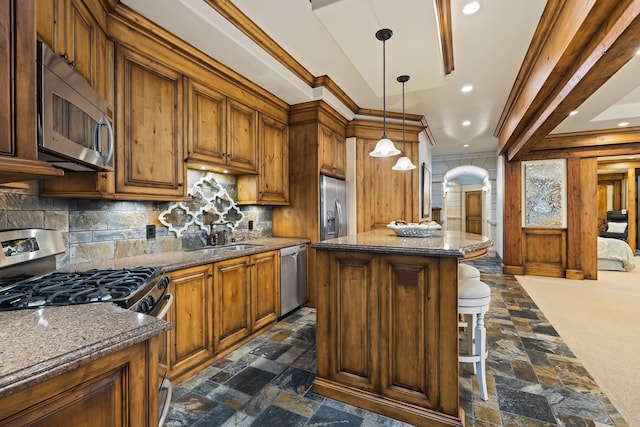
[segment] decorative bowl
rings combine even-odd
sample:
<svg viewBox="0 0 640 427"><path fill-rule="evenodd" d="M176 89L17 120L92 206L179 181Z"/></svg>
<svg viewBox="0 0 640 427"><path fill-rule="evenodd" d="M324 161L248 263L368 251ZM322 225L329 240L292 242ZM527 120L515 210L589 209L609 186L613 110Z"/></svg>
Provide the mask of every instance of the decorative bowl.
<svg viewBox="0 0 640 427"><path fill-rule="evenodd" d="M417 223L399 224L391 223L386 226L394 231L398 237L428 237L432 236L434 230L438 230L442 228L440 224L432 225L428 223L424 223L418 224Z"/></svg>

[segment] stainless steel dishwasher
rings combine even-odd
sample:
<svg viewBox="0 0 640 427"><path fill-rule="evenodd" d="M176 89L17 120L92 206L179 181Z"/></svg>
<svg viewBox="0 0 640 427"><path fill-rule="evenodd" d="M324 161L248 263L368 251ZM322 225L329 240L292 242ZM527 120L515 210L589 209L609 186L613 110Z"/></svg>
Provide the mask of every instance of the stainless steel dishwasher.
<svg viewBox="0 0 640 427"><path fill-rule="evenodd" d="M280 281L280 298L281 302L280 313L283 316L305 303L308 299L307 282L307 251L306 244L302 244L280 249L280 270L281 274Z"/></svg>

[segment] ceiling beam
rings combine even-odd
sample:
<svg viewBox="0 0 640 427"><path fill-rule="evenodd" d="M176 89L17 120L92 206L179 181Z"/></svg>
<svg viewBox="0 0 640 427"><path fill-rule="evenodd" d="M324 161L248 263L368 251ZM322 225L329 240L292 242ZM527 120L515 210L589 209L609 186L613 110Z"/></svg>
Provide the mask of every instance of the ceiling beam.
<svg viewBox="0 0 640 427"><path fill-rule="evenodd" d="M508 160L522 160L535 147L575 109L591 95L634 56L640 44L640 1L634 0L583 2L559 0L549 0L508 100L495 133L499 143L499 154L506 154Z"/></svg>
<svg viewBox="0 0 640 427"><path fill-rule="evenodd" d="M632 142L628 143L614 144L602 146L583 146L575 148L565 148L550 150L531 151L521 160L539 160L565 158L585 158L609 156L628 156L637 155L640 151L640 142Z"/></svg>
<svg viewBox="0 0 640 427"><path fill-rule="evenodd" d="M635 127L631 128L587 131L581 132L575 132L549 135L536 144L530 151L553 150L557 149L578 148L587 146L596 149L599 147L629 143L640 142L640 127Z"/></svg>

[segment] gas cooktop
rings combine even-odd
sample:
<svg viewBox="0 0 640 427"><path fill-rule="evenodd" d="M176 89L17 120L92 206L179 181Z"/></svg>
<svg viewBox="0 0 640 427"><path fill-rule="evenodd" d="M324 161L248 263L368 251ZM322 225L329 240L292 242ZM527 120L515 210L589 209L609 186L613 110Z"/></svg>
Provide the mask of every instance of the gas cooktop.
<svg viewBox="0 0 640 427"><path fill-rule="evenodd" d="M14 230L0 230L0 244L2 248L0 255L0 310L10 310L46 306L81 304L95 302L113 302L125 308L129 308L146 313L154 308L166 295L168 279L164 277L156 280L160 269L148 267L139 267L128 269L97 269L73 272L61 272L56 270L56 255L64 252L66 248L61 233L55 230L39 229L16 229Z"/></svg>
<svg viewBox="0 0 640 427"><path fill-rule="evenodd" d="M14 278L15 282L0 289L0 310L7 310L45 306L78 304L107 301L114 302L126 308L138 299L136 294L146 292L146 285L152 281L158 274L156 268L138 267L131 269L121 270L109 269L78 272L54 272L40 276L25 279L21 276Z"/></svg>

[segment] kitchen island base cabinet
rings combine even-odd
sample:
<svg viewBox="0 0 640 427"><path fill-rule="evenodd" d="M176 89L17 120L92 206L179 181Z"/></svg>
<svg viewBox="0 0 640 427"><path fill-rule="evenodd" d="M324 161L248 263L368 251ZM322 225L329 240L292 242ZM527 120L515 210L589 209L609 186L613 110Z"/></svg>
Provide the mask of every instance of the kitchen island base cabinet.
<svg viewBox="0 0 640 427"><path fill-rule="evenodd" d="M156 427L158 423L158 392L159 382L158 369L159 335L148 340L60 375L49 380L0 399L0 426L37 426L41 427L80 426L104 427L125 426L141 426Z"/></svg>
<svg viewBox="0 0 640 427"><path fill-rule="evenodd" d="M417 425L440 426L462 425L458 393L457 258L386 254L362 252L316 250L316 265L318 292L317 317L317 376L312 387L316 393Z"/></svg>

